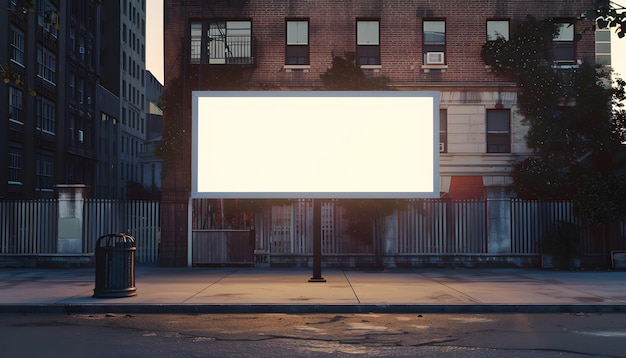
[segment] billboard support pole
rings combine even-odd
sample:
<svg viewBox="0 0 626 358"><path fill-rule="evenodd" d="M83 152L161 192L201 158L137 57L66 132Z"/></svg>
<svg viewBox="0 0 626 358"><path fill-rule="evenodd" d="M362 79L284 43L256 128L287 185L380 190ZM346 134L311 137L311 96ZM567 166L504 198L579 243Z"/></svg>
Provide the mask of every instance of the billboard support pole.
<svg viewBox="0 0 626 358"><path fill-rule="evenodd" d="M321 259L322 261L321 248L322 233L321 226L321 199L313 199L313 275L308 282L326 282L321 273Z"/></svg>

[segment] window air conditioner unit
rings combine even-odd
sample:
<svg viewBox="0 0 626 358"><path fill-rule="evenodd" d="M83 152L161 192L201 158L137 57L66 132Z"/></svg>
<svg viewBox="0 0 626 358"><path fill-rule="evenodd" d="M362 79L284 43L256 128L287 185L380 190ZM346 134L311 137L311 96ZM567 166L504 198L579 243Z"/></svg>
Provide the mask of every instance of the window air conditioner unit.
<svg viewBox="0 0 626 358"><path fill-rule="evenodd" d="M441 152L445 152L445 143L441 143L440 141L439 146L439 151Z"/></svg>
<svg viewBox="0 0 626 358"><path fill-rule="evenodd" d="M445 53L443 52L427 52L426 57L426 64L444 64L445 62Z"/></svg>
<svg viewBox="0 0 626 358"><path fill-rule="evenodd" d="M85 48L82 46L80 46L79 49L79 53L81 54L85 54Z"/></svg>
<svg viewBox="0 0 626 358"><path fill-rule="evenodd" d="M78 130L78 141L82 143L84 139L84 134L83 130Z"/></svg>

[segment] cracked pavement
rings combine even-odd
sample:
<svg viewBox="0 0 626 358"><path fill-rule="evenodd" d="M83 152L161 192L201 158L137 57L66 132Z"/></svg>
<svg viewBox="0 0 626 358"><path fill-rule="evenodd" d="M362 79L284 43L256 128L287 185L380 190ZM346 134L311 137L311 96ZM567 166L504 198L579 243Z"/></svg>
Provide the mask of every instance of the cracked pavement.
<svg viewBox="0 0 626 358"><path fill-rule="evenodd" d="M505 355L512 357L626 357L626 315L617 313L607 314L560 314L200 314L194 315L148 314L0 314L0 343L6 353L27 357L39 355L73 357L86 353L93 356L169 357L173 356L194 357L243 356L272 357L314 356L327 357L369 356L384 357L422 356L431 357L499 357ZM46 338L33 340L34 336Z"/></svg>

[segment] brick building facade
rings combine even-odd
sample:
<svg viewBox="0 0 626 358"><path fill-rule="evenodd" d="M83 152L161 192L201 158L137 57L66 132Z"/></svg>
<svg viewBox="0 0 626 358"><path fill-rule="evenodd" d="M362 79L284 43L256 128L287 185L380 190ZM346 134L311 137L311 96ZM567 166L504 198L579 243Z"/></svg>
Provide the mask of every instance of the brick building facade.
<svg viewBox="0 0 626 358"><path fill-rule="evenodd" d="M363 0L359 1L229 0L209 1L165 0L165 88L182 106L166 106L164 123L178 121L178 128L188 128L191 120L191 91L213 89L284 90L314 90L323 88L320 77L331 65L333 55L343 55L347 52L355 53L362 70L369 76L387 76L393 90L437 91L441 93L441 149L440 170L442 195L458 199L509 197L512 165L532 153L525 143L527 126L517 111L517 83L487 67L481 57L481 49L485 42L498 36L508 37L511 29L529 15L538 19L551 18L563 23L561 34L555 42L555 66L566 68L585 62L596 62L594 33L586 33L580 41L574 41L574 34L582 32L582 26L569 27L565 25L593 6L593 1L511 1L491 0L477 1ZM177 158L176 168L163 182L163 191L161 264L168 266L185 265L187 257L187 212L190 182L190 157Z"/></svg>

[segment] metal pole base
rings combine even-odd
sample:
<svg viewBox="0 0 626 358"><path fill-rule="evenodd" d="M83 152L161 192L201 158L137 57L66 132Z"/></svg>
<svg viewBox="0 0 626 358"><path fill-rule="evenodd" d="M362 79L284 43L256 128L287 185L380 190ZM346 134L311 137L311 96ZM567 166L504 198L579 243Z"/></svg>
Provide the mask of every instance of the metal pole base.
<svg viewBox="0 0 626 358"><path fill-rule="evenodd" d="M307 281L310 282L328 282L322 277L312 277Z"/></svg>

